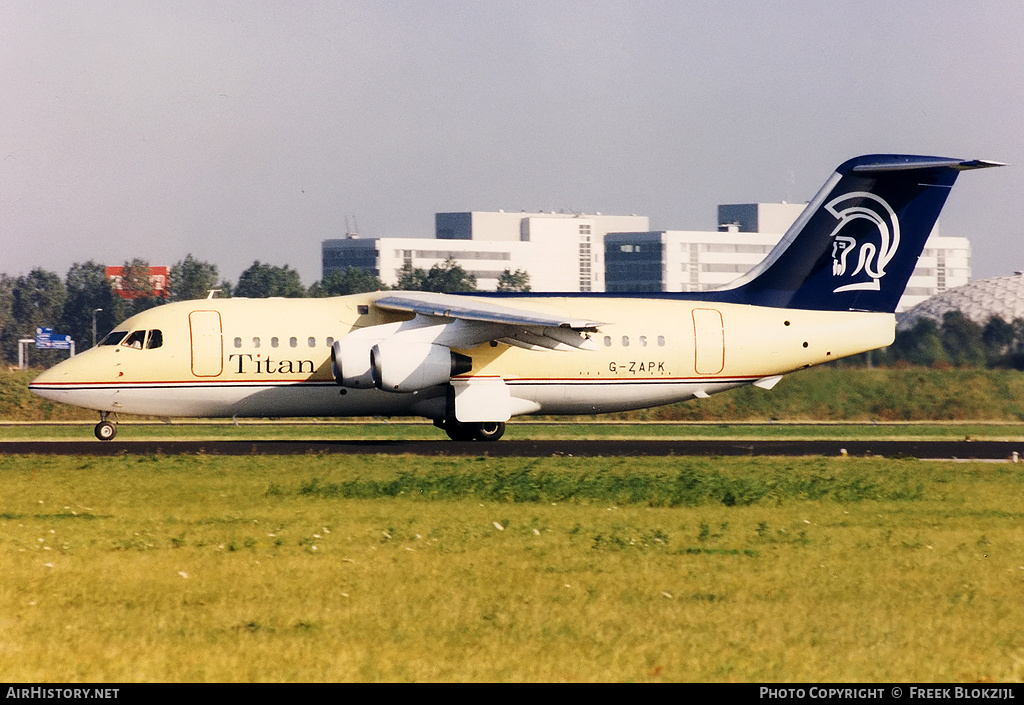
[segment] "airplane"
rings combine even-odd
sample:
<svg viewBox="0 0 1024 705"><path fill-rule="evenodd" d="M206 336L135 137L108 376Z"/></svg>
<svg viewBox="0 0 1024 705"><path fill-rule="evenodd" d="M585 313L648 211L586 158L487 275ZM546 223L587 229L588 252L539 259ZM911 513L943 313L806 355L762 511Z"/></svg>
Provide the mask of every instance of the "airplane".
<svg viewBox="0 0 1024 705"><path fill-rule="evenodd" d="M418 416L430 419L454 441L497 441L511 417L530 414L575 415L632 410L699 398L749 384L769 390L787 373L892 344L895 333L895 309L959 171L1003 165L992 161L908 155L864 155L840 164L766 259L732 283L716 290L684 293L448 294L384 291L321 299L208 299L165 304L130 317L94 347L41 373L29 388L44 398L100 411L95 437L109 442L118 431L110 415L133 414L166 417Z"/></svg>

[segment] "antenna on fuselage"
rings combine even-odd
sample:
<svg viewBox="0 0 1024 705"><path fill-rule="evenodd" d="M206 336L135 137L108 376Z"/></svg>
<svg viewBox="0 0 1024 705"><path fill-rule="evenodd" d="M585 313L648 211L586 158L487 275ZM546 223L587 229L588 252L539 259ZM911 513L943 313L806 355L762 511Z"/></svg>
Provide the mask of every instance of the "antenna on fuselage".
<svg viewBox="0 0 1024 705"><path fill-rule="evenodd" d="M212 289L207 292L209 293L208 294L207 299L211 299L215 298L215 294L222 292L222 289Z"/></svg>

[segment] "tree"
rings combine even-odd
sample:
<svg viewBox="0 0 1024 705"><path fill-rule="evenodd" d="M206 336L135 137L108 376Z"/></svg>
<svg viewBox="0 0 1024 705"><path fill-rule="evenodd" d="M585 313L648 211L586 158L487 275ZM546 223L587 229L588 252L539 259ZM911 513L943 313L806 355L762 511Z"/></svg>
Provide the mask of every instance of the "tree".
<svg viewBox="0 0 1024 705"><path fill-rule="evenodd" d="M310 289L310 296L316 297L337 296L376 291L382 290L386 288L382 281L370 271L355 267L347 267L343 270L334 270L325 275L321 281L314 284Z"/></svg>
<svg viewBox="0 0 1024 705"><path fill-rule="evenodd" d="M12 313L18 327L19 336L34 335L36 327L52 327L58 325L66 294L66 290L59 276L55 273L36 268L26 276L19 277L15 282L13 290Z"/></svg>
<svg viewBox="0 0 1024 705"><path fill-rule="evenodd" d="M400 272L397 289L402 290L447 293L469 292L476 290L476 277L465 271L453 258L449 258L442 263L433 265L429 271L425 272L421 269L414 268L407 261Z"/></svg>
<svg viewBox="0 0 1024 705"><path fill-rule="evenodd" d="M16 281L4 273L0 273L0 330L5 329L13 323L13 316L12 312L13 302L13 289Z"/></svg>
<svg viewBox="0 0 1024 705"><path fill-rule="evenodd" d="M65 278L66 297L62 312L59 332L69 334L76 342L77 350L83 350L93 345L93 316L95 311L96 330L97 338L101 338L107 332L125 315L125 302L115 294L105 273L104 265L90 261L85 263L76 263L71 266Z"/></svg>
<svg viewBox="0 0 1024 705"><path fill-rule="evenodd" d="M125 262L122 266L120 277L115 292L123 304L120 308L121 313L116 319L121 320L166 302L165 295L154 291L149 262L143 259L136 258Z"/></svg>
<svg viewBox="0 0 1024 705"><path fill-rule="evenodd" d="M1006 361L1007 366L1011 367L1018 370L1024 370L1024 318L1015 318L1011 324L1014 332L1014 336Z"/></svg>
<svg viewBox="0 0 1024 705"><path fill-rule="evenodd" d="M530 292L531 288L529 274L523 270L517 269L514 273L506 268L499 277L496 291L501 292Z"/></svg>
<svg viewBox="0 0 1024 705"><path fill-rule="evenodd" d="M422 291L426 277L426 272L418 268L414 269L409 261L406 261L400 271L396 288L399 290L410 291Z"/></svg>
<svg viewBox="0 0 1024 705"><path fill-rule="evenodd" d="M910 330L897 332L893 345L888 350L895 361L901 361L915 365L929 366L939 363L949 363L949 358L942 344L938 325L933 319L926 317L921 317Z"/></svg>
<svg viewBox="0 0 1024 705"><path fill-rule="evenodd" d="M6 361L13 362L16 358L17 353L16 344L15 321L13 317L13 289L16 281L4 273L0 273L0 353ZM8 346L8 339L15 339L13 351L15 357L12 358Z"/></svg>
<svg viewBox="0 0 1024 705"><path fill-rule="evenodd" d="M1002 365L1009 355L1015 337L1013 324L1005 322L1001 317L992 315L982 330L982 339L985 350L986 362L988 367L996 367Z"/></svg>
<svg viewBox="0 0 1024 705"><path fill-rule="evenodd" d="M307 293L301 282L298 272L287 265L281 267L261 263L257 260L246 270L242 273L233 291L234 296L253 298L279 297L296 298L305 297Z"/></svg>
<svg viewBox="0 0 1024 705"><path fill-rule="evenodd" d="M12 291L12 324L4 333L4 351L9 359L17 359L17 339L34 337L38 327L55 327L59 325L66 294L65 286L57 274L37 268L27 275L16 278ZM67 355L53 351L41 351L43 364L50 365Z"/></svg>
<svg viewBox="0 0 1024 705"><path fill-rule="evenodd" d="M183 301L207 298L211 290L217 289L224 290L227 284L221 282L218 286L218 270L216 265L196 260L190 252L184 260L179 261L171 267L169 274L168 288L170 301Z"/></svg>
<svg viewBox="0 0 1024 705"><path fill-rule="evenodd" d="M440 264L435 264L427 273L423 283L423 291L446 293L468 292L476 290L476 277L466 271L451 258Z"/></svg>
<svg viewBox="0 0 1024 705"><path fill-rule="evenodd" d="M941 329L942 344L952 363L958 366L981 366L985 364L985 348L982 336L982 327L956 310L944 313Z"/></svg>

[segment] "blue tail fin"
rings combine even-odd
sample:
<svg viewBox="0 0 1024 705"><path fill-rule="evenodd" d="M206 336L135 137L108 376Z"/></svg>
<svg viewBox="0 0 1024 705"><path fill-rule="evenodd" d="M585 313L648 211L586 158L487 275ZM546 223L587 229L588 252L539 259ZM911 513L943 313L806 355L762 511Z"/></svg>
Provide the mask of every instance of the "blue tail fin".
<svg viewBox="0 0 1024 705"><path fill-rule="evenodd" d="M995 162L905 155L867 155L844 162L835 172L765 260L726 289L714 292L711 296L722 300L784 308L894 312L959 171L1001 165Z"/></svg>

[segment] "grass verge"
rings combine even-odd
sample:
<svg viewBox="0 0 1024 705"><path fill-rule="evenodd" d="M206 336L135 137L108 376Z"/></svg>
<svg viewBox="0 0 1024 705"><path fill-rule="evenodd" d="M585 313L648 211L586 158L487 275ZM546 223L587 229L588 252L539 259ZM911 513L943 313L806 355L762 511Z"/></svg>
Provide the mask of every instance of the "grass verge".
<svg viewBox="0 0 1024 705"><path fill-rule="evenodd" d="M0 474L5 488L0 504L0 676L7 681L793 681L1019 681L1024 675L1024 555L1019 527L1024 516L1024 482L1019 465L876 459L575 459L444 459L409 457L225 457L200 455L104 458L6 457Z"/></svg>
<svg viewBox="0 0 1024 705"><path fill-rule="evenodd" d="M605 415L600 418L624 421L732 421L755 420L912 421L962 421L977 420L1019 423L1024 420L1024 375L1014 370L990 370L971 368L936 369L926 368L869 369L836 365L824 365L787 375L782 382L770 391L749 386L707 398L638 411ZM28 385L39 371L0 371L0 419L8 421L46 421L97 420L96 412L46 401L28 392Z"/></svg>

